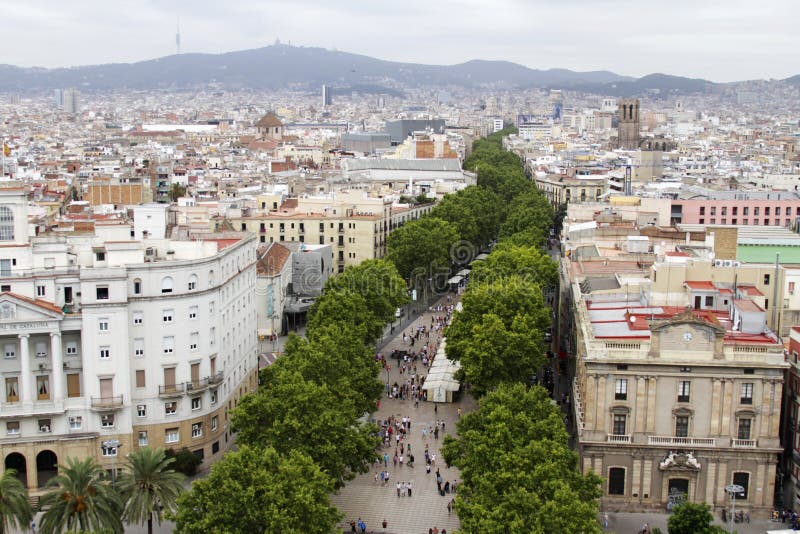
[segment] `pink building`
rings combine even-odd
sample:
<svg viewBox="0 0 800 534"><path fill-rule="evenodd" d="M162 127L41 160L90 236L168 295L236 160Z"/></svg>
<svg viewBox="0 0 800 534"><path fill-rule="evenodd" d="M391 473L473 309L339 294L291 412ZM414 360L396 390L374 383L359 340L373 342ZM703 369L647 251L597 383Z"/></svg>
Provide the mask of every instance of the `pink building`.
<svg viewBox="0 0 800 534"><path fill-rule="evenodd" d="M800 217L800 198L781 200L757 199L703 199L673 200L671 204L671 223L676 224L743 225L774 226L790 227L794 222L796 217Z"/></svg>

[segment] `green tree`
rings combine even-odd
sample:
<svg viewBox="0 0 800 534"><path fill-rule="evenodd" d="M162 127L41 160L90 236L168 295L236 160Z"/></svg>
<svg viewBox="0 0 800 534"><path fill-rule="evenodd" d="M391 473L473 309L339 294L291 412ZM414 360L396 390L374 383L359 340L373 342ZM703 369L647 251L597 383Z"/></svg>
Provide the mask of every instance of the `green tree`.
<svg viewBox="0 0 800 534"><path fill-rule="evenodd" d="M557 265L548 254L537 247L529 246L520 246L505 241L498 244L486 260L475 262L472 267L470 280L477 283L488 282L503 277L517 275L542 287L554 287L558 281L558 270Z"/></svg>
<svg viewBox="0 0 800 534"><path fill-rule="evenodd" d="M169 193L171 199L174 203L180 198L186 196L187 188L183 185L179 183L173 183L170 188Z"/></svg>
<svg viewBox="0 0 800 534"><path fill-rule="evenodd" d="M237 439L240 444L263 447L271 446L284 455L293 450L302 452L310 456L339 487L359 473L367 472L378 444L376 425L358 422L360 415L353 405L346 403L326 385L304 379L299 371L287 368L272 375L271 381L253 394L245 395L232 413L232 428L239 434Z"/></svg>
<svg viewBox="0 0 800 534"><path fill-rule="evenodd" d="M42 518L40 526L43 532L61 532L65 530L109 530L115 533L123 533L123 527L121 519L123 507L119 494L112 488L105 471L94 458L76 459L68 457L65 465L59 466L59 473L48 482L48 487L52 488L43 496L40 502L41 507L46 510Z"/></svg>
<svg viewBox="0 0 800 534"><path fill-rule="evenodd" d="M684 502L675 508L667 520L669 534L725 534L725 529L712 524L714 519L708 504L704 503L700 503Z"/></svg>
<svg viewBox="0 0 800 534"><path fill-rule="evenodd" d="M480 400L477 410L464 415L457 423L458 437L446 436L442 450L444 461L461 469L462 481L456 500L456 509L464 532L533 532L537 533L564 532L599 532L596 518L601 479L593 474L581 475L578 471L578 456L568 447L568 437L559 408L553 405L546 390L540 387L528 388L521 384L503 384Z"/></svg>
<svg viewBox="0 0 800 534"><path fill-rule="evenodd" d="M224 532L232 534L274 533L326 533L333 532L342 514L330 503L329 496L335 487L333 483L308 456L296 451L281 455L272 448L261 449L243 446L238 451L229 453L213 467L209 476L194 482L191 491L183 494L179 499L178 511L175 515L177 534L203 534L209 532Z"/></svg>
<svg viewBox="0 0 800 534"><path fill-rule="evenodd" d="M6 469L0 476L0 534L3 534L9 530L14 529L26 530L33 518L33 512L28 497L27 491L20 480L17 477L17 472L13 469Z"/></svg>
<svg viewBox="0 0 800 534"><path fill-rule="evenodd" d="M182 447L177 451L171 448L167 449L165 452L166 457L174 460L172 467L174 470L187 476L192 476L197 473L197 469L202 462L201 459L186 447Z"/></svg>
<svg viewBox="0 0 800 534"><path fill-rule="evenodd" d="M344 325L352 325L358 332L364 344L372 344L382 335L386 321L376 316L370 309L366 299L356 292L346 288L328 290L321 298L317 300L310 311L306 330L309 338L314 339L318 330L323 326L332 322Z"/></svg>
<svg viewBox="0 0 800 534"><path fill-rule="evenodd" d="M394 318L395 310L408 301L405 281L399 274L394 264L384 259L368 259L354 266L349 266L339 275L329 278L324 291L349 290L363 297L368 309L372 312L373 316L384 324L391 322ZM321 300L326 299L325 292Z"/></svg>
<svg viewBox="0 0 800 534"><path fill-rule="evenodd" d="M501 199L492 191L482 187L470 186L454 194L446 195L433 209L430 215L451 223L455 225L462 240L473 244L476 250L488 244L497 234L503 215L503 205Z"/></svg>
<svg viewBox="0 0 800 534"><path fill-rule="evenodd" d="M400 275L405 279L413 280L418 284L421 278L427 278L449 274L451 263L451 250L460 238L458 232L454 224L432 217L423 217L417 220L408 222L403 226L390 233L387 239L388 251L387 258L394 263Z"/></svg>
<svg viewBox="0 0 800 534"><path fill-rule="evenodd" d="M461 360L467 347L472 343L476 332L476 326L480 326L483 321L483 316L490 313L496 315L502 322L506 329L510 330L518 316L529 316L523 320L531 328L530 335L536 340L543 339L543 330L552 323L549 308L545 306L540 286L516 276L499 279L492 284L470 284L462 299L463 309L454 315L452 322L446 330L447 341L446 352L451 360ZM527 380L528 376L520 376L518 380ZM539 353L543 352L545 346L541 346Z"/></svg>
<svg viewBox="0 0 800 534"><path fill-rule="evenodd" d="M489 313L482 316L480 322L473 326L472 337L464 346L460 359L462 366L458 374L458 378L471 384L473 396L479 397L504 382L520 381L532 377L545 363L542 347L542 333L535 326L533 318L527 315L517 315L508 328L497 315Z"/></svg>
<svg viewBox="0 0 800 534"><path fill-rule="evenodd" d="M153 449L148 447L140 449L129 454L125 464L125 468L117 484L125 505L123 517L128 523L141 524L146 522L149 534L153 533L153 518L160 526L163 511L170 513L176 509L177 500L183 491L184 475L173 470L170 466L176 460L167 457L163 448Z"/></svg>

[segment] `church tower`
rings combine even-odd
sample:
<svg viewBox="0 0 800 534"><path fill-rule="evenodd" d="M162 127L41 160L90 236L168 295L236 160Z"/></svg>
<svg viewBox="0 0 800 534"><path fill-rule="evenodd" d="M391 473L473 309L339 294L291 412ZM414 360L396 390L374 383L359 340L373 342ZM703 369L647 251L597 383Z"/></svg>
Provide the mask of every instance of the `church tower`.
<svg viewBox="0 0 800 534"><path fill-rule="evenodd" d="M620 99L618 103L618 128L617 147L624 149L633 150L638 149L640 132L639 99Z"/></svg>

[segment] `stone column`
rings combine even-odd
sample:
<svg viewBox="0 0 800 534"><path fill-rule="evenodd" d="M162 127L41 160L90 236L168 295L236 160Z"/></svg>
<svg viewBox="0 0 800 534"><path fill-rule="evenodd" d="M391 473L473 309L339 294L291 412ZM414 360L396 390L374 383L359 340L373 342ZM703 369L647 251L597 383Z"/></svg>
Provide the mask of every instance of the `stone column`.
<svg viewBox="0 0 800 534"><path fill-rule="evenodd" d="M647 408L646 425L646 432L655 432L655 425L657 413L656 408L657 378L651 376L648 380Z"/></svg>
<svg viewBox="0 0 800 534"><path fill-rule="evenodd" d="M717 378L712 378L712 393L711 406L710 429L709 436L720 436L720 428L721 408L720 404L721 390L721 380Z"/></svg>
<svg viewBox="0 0 800 534"><path fill-rule="evenodd" d="M51 398L55 401L63 401L64 397L63 382L64 378L61 337L60 332L53 332L51 336L52 370L52 394Z"/></svg>
<svg viewBox="0 0 800 534"><path fill-rule="evenodd" d="M33 392L31 367L29 345L29 334L19 334L21 371L20 374L20 396L22 403L31 403L33 399Z"/></svg>
<svg viewBox="0 0 800 534"><path fill-rule="evenodd" d="M592 375L588 375L586 378L586 391L582 392L584 396L583 401L584 414L585 430L595 430L596 397L597 391L596 376Z"/></svg>
<svg viewBox="0 0 800 534"><path fill-rule="evenodd" d="M645 424L647 408L645 394L646 396L646 383L644 377L635 377L635 403L634 407L635 413L635 421L633 429L633 432L640 433L645 432Z"/></svg>
<svg viewBox="0 0 800 534"><path fill-rule="evenodd" d="M598 380L597 389L596 405L597 409L595 427L596 430L605 432L610 435L611 429L608 428L608 415L606 412L606 395L607 397L606 384L607 381L606 376L600 376Z"/></svg>
<svg viewBox="0 0 800 534"><path fill-rule="evenodd" d="M734 382L728 379L722 379L723 396L721 403L722 412L720 430L720 435L724 437L733 437L734 435L731 426L731 413L733 400L732 393Z"/></svg>
<svg viewBox="0 0 800 534"><path fill-rule="evenodd" d="M705 468L706 470L705 476L706 488L705 502L713 506L715 502L714 498L716 486L716 470L717 464L711 460L707 460Z"/></svg>

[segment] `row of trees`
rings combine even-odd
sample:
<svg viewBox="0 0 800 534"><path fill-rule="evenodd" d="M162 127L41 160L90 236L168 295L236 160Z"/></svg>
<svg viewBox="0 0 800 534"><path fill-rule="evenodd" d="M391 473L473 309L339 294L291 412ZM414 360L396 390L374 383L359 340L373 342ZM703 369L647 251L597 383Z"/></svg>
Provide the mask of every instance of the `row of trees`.
<svg viewBox="0 0 800 534"><path fill-rule="evenodd" d="M154 520L160 524L163 514L174 510L179 496L183 491L184 475L172 469L174 458L168 458L163 449L142 448L129 454L115 485L104 469L92 458L77 459L67 458L65 465L59 467L59 473L47 483L51 489L41 498L40 505L45 510L39 527L42 532L86 531L117 534L123 532L123 522L138 524L147 523L148 532L152 533ZM6 469L0 477L0 533L14 528L26 531L33 519L33 511L25 488L13 469Z"/></svg>
<svg viewBox="0 0 800 534"><path fill-rule="evenodd" d="M555 217L549 203L524 174L519 158L501 148L502 133L477 142L464 167L478 171L478 186L503 205L499 218L493 219L498 242L486 260L473 263L469 284L462 298L462 308L446 331L448 359L461 361L460 378L472 385L472 393L479 398L479 409L462 417L457 424L458 437L446 437L443 449L444 460L460 469L463 481L456 499L456 508L464 532L599 532L596 515L600 480L596 475L580 475L577 455L570 448L561 410L553 404L546 389L529 384L545 363L544 331L551 323L551 312L544 302L543 290L557 285L558 269L544 247Z"/></svg>
<svg viewBox="0 0 800 534"><path fill-rule="evenodd" d="M378 377L381 366L374 357L375 344L385 325L394 319L395 310L407 301L406 285L393 264L384 260L367 260L328 280L324 293L311 310L305 337L292 336L287 343L283 356L271 366L261 371L259 391L244 397L232 412L232 430L237 433L238 450L229 453L213 467L209 476L194 483L191 490L179 499L176 532L185 534L215 531L222 525L230 533L277 532L327 533L334 530L342 514L330 503L329 494L357 474L367 472L378 446L377 427L366 419L375 408L383 387Z"/></svg>

